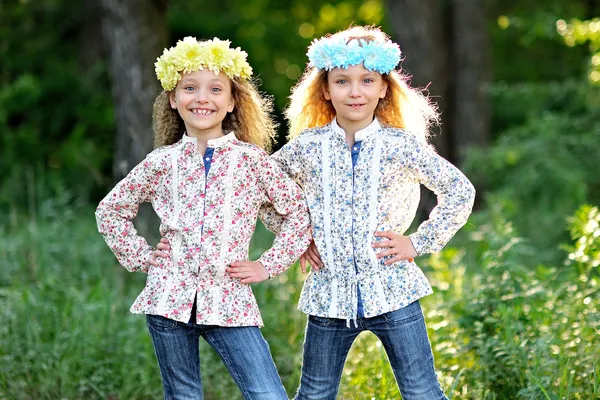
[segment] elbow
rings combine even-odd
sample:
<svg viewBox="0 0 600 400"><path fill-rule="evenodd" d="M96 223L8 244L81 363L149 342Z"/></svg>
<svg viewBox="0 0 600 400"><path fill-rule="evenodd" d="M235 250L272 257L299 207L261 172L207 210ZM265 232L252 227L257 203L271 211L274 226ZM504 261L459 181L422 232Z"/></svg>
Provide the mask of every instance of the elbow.
<svg viewBox="0 0 600 400"><path fill-rule="evenodd" d="M106 208L101 202L96 209L95 212L95 217L97 225L98 231L103 235L106 233L107 229L106 230L107 212L108 211Z"/></svg>
<svg viewBox="0 0 600 400"><path fill-rule="evenodd" d="M468 182L468 200L470 205L471 203L471 207L472 209L476 196L476 190L474 186L471 182Z"/></svg>

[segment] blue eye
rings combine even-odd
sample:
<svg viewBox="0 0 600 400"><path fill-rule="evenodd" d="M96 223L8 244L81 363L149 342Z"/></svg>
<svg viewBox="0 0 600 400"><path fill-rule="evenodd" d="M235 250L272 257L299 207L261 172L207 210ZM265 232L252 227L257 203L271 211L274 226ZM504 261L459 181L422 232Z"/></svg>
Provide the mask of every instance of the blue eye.
<svg viewBox="0 0 600 400"><path fill-rule="evenodd" d="M348 81L344 79L340 79L335 82L338 84L346 84L347 82Z"/></svg>
<svg viewBox="0 0 600 400"><path fill-rule="evenodd" d="M212 89L211 87L211 92L217 93L222 91L222 89L218 87L213 87Z"/></svg>
<svg viewBox="0 0 600 400"><path fill-rule="evenodd" d="M184 89L186 91L192 91L196 89L192 86L185 86Z"/></svg>
<svg viewBox="0 0 600 400"><path fill-rule="evenodd" d="M367 84L375 82L374 81L374 80L370 78L367 78L362 81Z"/></svg>

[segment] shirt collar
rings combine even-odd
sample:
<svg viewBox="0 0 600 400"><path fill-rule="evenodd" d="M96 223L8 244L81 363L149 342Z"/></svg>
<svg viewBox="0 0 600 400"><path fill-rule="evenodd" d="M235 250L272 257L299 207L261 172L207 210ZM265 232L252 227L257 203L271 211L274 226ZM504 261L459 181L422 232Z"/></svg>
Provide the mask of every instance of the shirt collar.
<svg viewBox="0 0 600 400"><path fill-rule="evenodd" d="M235 139L236 139L235 132L232 131L227 134L221 137L214 139L210 139L207 143L207 147L210 147L214 148L223 146L228 144ZM197 146L197 138L189 136L185 132L182 139L183 144L192 143Z"/></svg>
<svg viewBox="0 0 600 400"><path fill-rule="evenodd" d="M361 141L372 135L374 133L381 129L381 125L376 117L374 118L371 124L355 133L355 141ZM337 122L337 118L334 118L330 125L332 129L335 133L345 137L345 133L343 129L339 126Z"/></svg>

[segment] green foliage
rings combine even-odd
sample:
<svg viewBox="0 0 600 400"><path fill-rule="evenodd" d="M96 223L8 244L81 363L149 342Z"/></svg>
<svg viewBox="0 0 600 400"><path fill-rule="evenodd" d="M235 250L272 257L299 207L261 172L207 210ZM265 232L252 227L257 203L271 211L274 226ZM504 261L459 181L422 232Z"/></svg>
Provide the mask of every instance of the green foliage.
<svg viewBox="0 0 600 400"><path fill-rule="evenodd" d="M572 214L580 204L600 198L600 179L596 171L600 170L600 150L597 145L600 141L600 128L597 123L600 112L600 91L586 85L566 82L547 85L499 85L493 89L500 118L504 121L513 121L510 127L500 135L496 143L485 149L472 149L468 152L464 169L475 185L486 188L487 204L498 203L502 205L506 218L513 222L517 228L538 250L540 260L556 259L559 255L555 243L566 240L567 234L564 224L566 216Z"/></svg>
<svg viewBox="0 0 600 400"><path fill-rule="evenodd" d="M582 274L573 266L547 266L538 262L527 243L520 239L512 226L502 218L503 210L499 208L475 216L473 223L478 227L467 233L472 244L465 253L451 248L431 257L428 264L431 271L432 282L438 287L434 295L433 316L441 313L446 324L434 325L431 320L429 326L438 328L432 341L436 343L435 337L455 338L455 342L446 347L433 346L444 378L456 375L457 360L462 371L456 384L456 396L461 399L547 399L545 392L553 399L588 399L597 397L600 380L598 372L600 318L597 311L599 294L597 278ZM595 219L580 218L570 228L578 233L586 226L593 225ZM457 278L452 274L458 269ZM577 214L583 215L587 208ZM573 240L579 242L577 235Z"/></svg>
<svg viewBox="0 0 600 400"><path fill-rule="evenodd" d="M491 48L492 66L495 82L544 82L582 77L585 72L585 65L589 56L586 49L579 47L566 47L563 40L556 30L557 20L575 18L600 12L599 8L591 2L583 1L548 0L543 2L536 0L523 0L516 2L510 2L499 0L492 0L487 2Z"/></svg>
<svg viewBox="0 0 600 400"><path fill-rule="evenodd" d="M5 172L0 180L0 190L6 193L0 196L0 206L26 204L24 178L29 174L43 173L44 180L52 181L47 187L50 196L55 186L70 185L74 194L86 198L104 182L103 172L110 164L113 122L110 87L104 65L87 54L93 39L85 39L84 8L79 4L44 0L32 2L1 2L0 46L3 61L0 66L0 168Z"/></svg>
<svg viewBox="0 0 600 400"><path fill-rule="evenodd" d="M583 44L588 43L589 50L592 54L589 64L590 64L588 74L589 80L594 84L600 84L600 18L595 18L585 21L575 18L568 24L562 19L556 22L557 32L563 37L566 44L571 47Z"/></svg>
<svg viewBox="0 0 600 400"><path fill-rule="evenodd" d="M571 237L575 244L564 247L569 253L567 265L576 265L581 276L591 276L598 277L599 273L600 257L600 213L597 207L593 207L588 205L581 206L571 220L570 231Z"/></svg>

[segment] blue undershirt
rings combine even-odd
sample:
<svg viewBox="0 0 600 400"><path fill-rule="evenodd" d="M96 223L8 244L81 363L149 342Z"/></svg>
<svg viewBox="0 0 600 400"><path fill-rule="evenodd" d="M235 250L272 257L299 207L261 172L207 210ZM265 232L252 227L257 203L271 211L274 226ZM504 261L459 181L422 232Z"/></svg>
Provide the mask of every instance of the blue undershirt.
<svg viewBox="0 0 600 400"><path fill-rule="evenodd" d="M207 177L211 164L214 152L214 148L207 147L204 155L203 159L205 170L205 177Z"/></svg>
<svg viewBox="0 0 600 400"><path fill-rule="evenodd" d="M358 157L360 152L362 141L356 141L351 149L351 155L352 161L353 173L354 175L354 169L358 160ZM363 303L361 297L360 288L357 282L357 296L358 300L357 311L357 318L363 318L364 316ZM358 270L355 259L354 261L355 271L358 275ZM354 243L353 246L354 249Z"/></svg>

